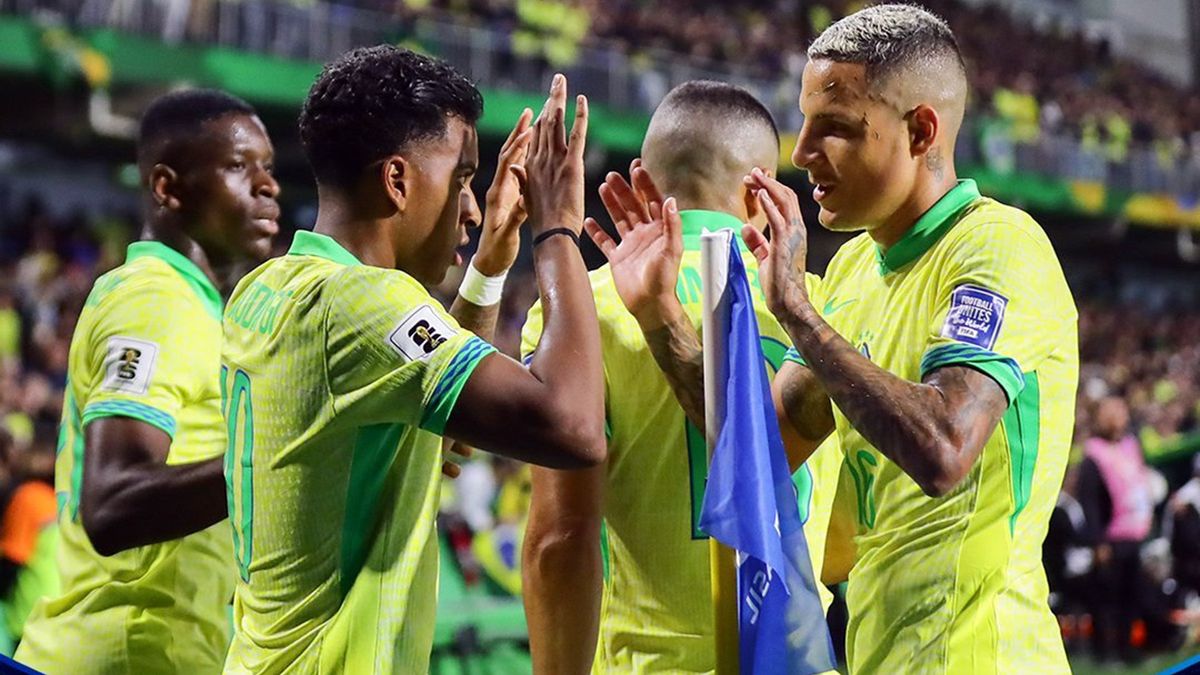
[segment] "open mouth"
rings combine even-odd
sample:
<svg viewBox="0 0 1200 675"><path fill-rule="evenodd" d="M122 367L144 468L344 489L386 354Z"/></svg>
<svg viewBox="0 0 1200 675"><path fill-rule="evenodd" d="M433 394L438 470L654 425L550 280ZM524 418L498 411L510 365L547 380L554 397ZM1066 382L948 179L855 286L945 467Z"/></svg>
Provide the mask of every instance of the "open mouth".
<svg viewBox="0 0 1200 675"><path fill-rule="evenodd" d="M826 183L817 183L813 190L813 199L818 203L829 196L836 188L834 185Z"/></svg>

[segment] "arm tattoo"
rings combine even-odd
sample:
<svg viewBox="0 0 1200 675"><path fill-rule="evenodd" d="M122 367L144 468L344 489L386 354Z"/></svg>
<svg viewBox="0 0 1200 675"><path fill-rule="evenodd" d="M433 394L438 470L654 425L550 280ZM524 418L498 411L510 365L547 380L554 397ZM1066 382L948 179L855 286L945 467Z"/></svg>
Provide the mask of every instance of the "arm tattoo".
<svg viewBox="0 0 1200 675"><path fill-rule="evenodd" d="M466 300L460 296L456 296L449 313L464 328L472 332L482 339L489 342L493 340L500 306L499 302L489 306L478 306Z"/></svg>
<svg viewBox="0 0 1200 675"><path fill-rule="evenodd" d="M789 331L798 348L834 403L868 442L899 466L929 494L945 494L969 471L1008 405L1003 389L987 375L965 366L953 366L937 370L923 383L907 381L875 365L819 318L814 316L801 318L789 325Z"/></svg>
<svg viewBox="0 0 1200 675"><path fill-rule="evenodd" d="M683 409L688 420L701 430L705 429L705 421L702 346L697 332L686 316L682 316L661 327L645 333L645 339L658 366L666 378L677 400Z"/></svg>

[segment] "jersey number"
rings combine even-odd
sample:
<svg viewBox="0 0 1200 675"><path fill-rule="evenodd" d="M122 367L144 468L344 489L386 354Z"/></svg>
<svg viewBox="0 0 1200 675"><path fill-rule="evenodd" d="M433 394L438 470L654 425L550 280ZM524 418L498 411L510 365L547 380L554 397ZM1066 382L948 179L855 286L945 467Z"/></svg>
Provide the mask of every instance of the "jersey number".
<svg viewBox="0 0 1200 675"><path fill-rule="evenodd" d="M691 501L691 539L706 539L708 535L699 526L708 467L707 456L707 448L703 432L685 418L685 436L689 467L689 481ZM802 523L807 521L812 491L812 479L810 470L805 465L792 476L797 490ZM787 348L784 343L766 336L760 336L760 342L765 361L772 374L777 373L782 366Z"/></svg>
<svg viewBox="0 0 1200 675"><path fill-rule="evenodd" d="M229 515L233 533L234 551L242 581L248 581L253 537L253 461L254 427L250 377L241 370L235 371L231 382L227 383L228 377L228 368L222 365L221 382L223 404L222 410L227 426L227 444L224 469L227 493Z"/></svg>

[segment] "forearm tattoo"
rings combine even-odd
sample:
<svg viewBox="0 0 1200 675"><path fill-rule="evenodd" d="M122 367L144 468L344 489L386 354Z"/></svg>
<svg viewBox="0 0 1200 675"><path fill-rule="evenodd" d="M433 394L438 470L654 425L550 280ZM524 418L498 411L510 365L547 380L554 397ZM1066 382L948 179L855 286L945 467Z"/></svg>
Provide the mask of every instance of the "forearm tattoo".
<svg viewBox="0 0 1200 675"><path fill-rule="evenodd" d="M501 302L492 305L483 307L474 304L457 295L449 312L462 327L470 331L482 339L489 342L493 340Z"/></svg>
<svg viewBox="0 0 1200 675"><path fill-rule="evenodd" d="M702 346L697 331L684 315L668 324L645 334L646 341L658 366L666 378L677 400L683 409L688 420L699 429L705 429L703 366Z"/></svg>

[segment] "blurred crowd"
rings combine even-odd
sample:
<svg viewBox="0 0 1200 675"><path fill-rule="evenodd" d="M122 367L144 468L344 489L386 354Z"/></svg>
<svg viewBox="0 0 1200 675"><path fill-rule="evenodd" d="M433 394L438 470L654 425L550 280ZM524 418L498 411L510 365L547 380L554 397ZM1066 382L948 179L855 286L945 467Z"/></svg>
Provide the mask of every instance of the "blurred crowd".
<svg viewBox="0 0 1200 675"><path fill-rule="evenodd" d="M1130 306L1106 307L1080 299L1081 376L1075 455L1046 546L1046 561L1056 610L1062 614L1065 633L1081 645L1096 644L1103 654L1122 654L1122 648L1170 647L1186 639L1200 617L1200 462L1190 483L1191 459L1200 449L1200 309L1150 315ZM19 588L44 588L45 547L39 548L38 532L53 519L53 464L71 334L94 277L123 261L126 243L137 234L132 214L107 218L55 217L34 200L0 216L0 514L0 610L16 607L9 632L19 637ZM520 542L531 488L527 466L488 456L475 456L464 463L462 475L444 489L441 524L463 583L481 585L500 595L520 593ZM494 340L501 351L517 357L524 314L537 296L529 261L521 261L510 275ZM1131 496L1108 487L1111 465L1131 471L1119 484L1140 486ZM448 302L459 282L454 272L436 292ZM1096 594L1095 588L1130 589L1128 595ZM1158 472L1173 462L1187 466L1183 472ZM1123 601L1098 607L1101 596ZM22 571L35 581L15 582ZM20 488L40 483L40 491ZM1124 600L1138 596L1136 607ZM1107 462L1107 451L1120 461Z"/></svg>
<svg viewBox="0 0 1200 675"><path fill-rule="evenodd" d="M1162 163L1169 166L1200 155L1200 95L1176 86L1149 68L1115 56L1107 39L1052 25L1035 27L996 5L970 6L955 0L922 0L921 4L943 16L955 32L970 66L974 94L972 116L999 121L1017 143L1032 143L1044 135L1072 139L1111 162L1123 162L1133 146L1150 147ZM667 52L700 68L735 69L757 78L784 82L779 95L793 107L808 44L833 21L868 4L863 0L731 0L714 4L682 0L426 0L332 0L339 4L389 11L407 19L433 13L512 34L517 55L542 57L558 66L570 65L579 55L580 46L614 47L635 60Z"/></svg>
<svg viewBox="0 0 1200 675"><path fill-rule="evenodd" d="M607 71L612 63L599 55L603 52L623 54L635 76L638 94L615 103L650 109L679 77L729 77L752 87L777 113L784 129L798 129L799 117L795 104L808 43L835 20L868 4L865 0L728 0L721 2L621 0L230 0L224 13L217 9L222 0L107 0L80 6L97 7L103 23L133 30L158 30L166 41L233 42L242 48L296 58L317 58L361 42L389 41L436 53L475 71L477 53L458 54L486 43L490 86L523 85L532 75L514 64L537 63L560 70L590 63L592 70ZM921 4L945 17L955 32L969 63L973 94L969 117L978 135L984 162L1005 171L1022 156L1013 146L1041 148L1030 161L1046 173L1069 172L1072 178L1118 181L1126 187L1184 192L1200 189L1195 181L1170 178L1170 174L1200 174L1200 94L1177 86L1147 66L1116 55L1108 38L1050 22L1035 26L998 6L968 4L955 0L922 0ZM420 28L423 19L488 30L492 38L469 37L470 45L442 43L448 33ZM1136 176L1155 175L1135 180L1109 167L1127 165L1133 149L1144 149L1147 166L1132 169ZM622 81L597 82L599 101L609 92L623 90ZM0 0L0 8L23 2L57 5L53 0ZM1087 157L1061 158L1082 151Z"/></svg>

